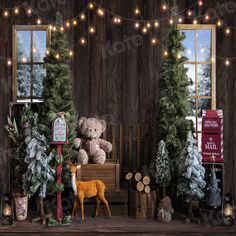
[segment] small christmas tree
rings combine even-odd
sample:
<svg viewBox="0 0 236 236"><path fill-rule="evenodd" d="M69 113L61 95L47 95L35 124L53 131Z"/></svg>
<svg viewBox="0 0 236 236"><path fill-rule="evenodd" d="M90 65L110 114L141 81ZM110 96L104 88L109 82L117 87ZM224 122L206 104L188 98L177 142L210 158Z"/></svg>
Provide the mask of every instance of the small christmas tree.
<svg viewBox="0 0 236 236"><path fill-rule="evenodd" d="M204 196L204 191L203 191L206 185L205 180L204 182L205 171L204 167L202 165L202 158L200 153L198 152L195 139L193 136L191 131L188 132L187 142L187 146L183 151L181 154L178 172L179 176L177 184L177 195L185 195L189 201L189 217L191 220L192 216L192 197L197 197L195 198L202 199Z"/></svg>
<svg viewBox="0 0 236 236"><path fill-rule="evenodd" d="M45 217L43 200L46 196L46 191L48 182L52 182L54 179L53 174L54 176L55 171L50 167L49 163L53 157L52 153L48 154L46 153L48 148L49 148L46 137L42 133L42 131L45 131L45 126L38 124L38 115L39 114L35 113L27 119L25 125L25 143L27 147L26 150L27 154L25 158L25 162L27 163L28 167L26 172L23 176L23 188L26 194L30 197L35 194L39 197L37 198L42 223L46 224Z"/></svg>
<svg viewBox="0 0 236 236"><path fill-rule="evenodd" d="M208 191L208 205L213 207L217 207L221 206L221 196L220 192L221 192L219 187L218 186L218 182L216 176L214 164L213 165L211 169L211 173L209 175L209 181L207 189Z"/></svg>
<svg viewBox="0 0 236 236"><path fill-rule="evenodd" d="M174 23L169 26L169 31L166 44L167 48L166 56L163 61L160 77L160 94L158 115L159 133L161 139L165 140L167 150L169 151L171 164L172 179L175 179L178 167L178 159L182 150L185 148L187 133L190 129L189 123L186 119L190 112L188 84L189 85L187 74L187 70L184 66L184 62L188 59L183 56L184 48L182 43L185 37L179 29L177 24ZM176 18L175 13L177 9L173 9L172 19Z"/></svg>
<svg viewBox="0 0 236 236"><path fill-rule="evenodd" d="M155 180L155 183L161 185L159 186L163 188L163 197L165 197L166 193L165 188L169 186L171 181L171 175L169 163L169 156L168 152L166 148L165 142L162 140L161 140L158 146L158 150L156 156L150 163L150 172L152 176Z"/></svg>

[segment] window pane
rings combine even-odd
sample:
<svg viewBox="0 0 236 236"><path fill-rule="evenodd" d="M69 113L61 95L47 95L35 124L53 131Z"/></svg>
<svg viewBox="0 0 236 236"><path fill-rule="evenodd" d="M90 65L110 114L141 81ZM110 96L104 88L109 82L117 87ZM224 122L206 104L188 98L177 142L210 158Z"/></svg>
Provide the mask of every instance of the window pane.
<svg viewBox="0 0 236 236"><path fill-rule="evenodd" d="M197 61L204 62L208 61L209 63L211 56L211 30L198 30L197 33Z"/></svg>
<svg viewBox="0 0 236 236"><path fill-rule="evenodd" d="M183 66L188 69L187 74L187 75L189 79L189 87L188 85L189 91L189 95L191 96L195 96L196 94L196 86L195 67L196 69L195 65L190 64L186 64Z"/></svg>
<svg viewBox="0 0 236 236"><path fill-rule="evenodd" d="M193 123L195 131L196 129L196 101L197 100L193 99L191 100L190 101L190 105L191 113L190 115L186 117L186 119L191 120Z"/></svg>
<svg viewBox="0 0 236 236"><path fill-rule="evenodd" d="M46 50L46 31L33 31L33 58L34 62L43 62Z"/></svg>
<svg viewBox="0 0 236 236"><path fill-rule="evenodd" d="M30 60L30 31L17 31L17 61L20 62L29 62Z"/></svg>
<svg viewBox="0 0 236 236"><path fill-rule="evenodd" d="M199 99L198 102L198 123L197 121L198 125L197 130L200 131L202 130L202 110L205 109L211 109L211 99Z"/></svg>
<svg viewBox="0 0 236 236"><path fill-rule="evenodd" d="M30 95L30 67L31 66L27 65L18 64L17 67L17 96L20 97L29 97Z"/></svg>
<svg viewBox="0 0 236 236"><path fill-rule="evenodd" d="M202 65L198 65L198 96L211 96L211 65L209 64L200 64Z"/></svg>
<svg viewBox="0 0 236 236"><path fill-rule="evenodd" d="M182 31L185 35L185 40L184 38L183 44L185 48L185 50L184 57L185 55L188 59L188 61L190 61L194 62L195 60L195 30L182 30Z"/></svg>
<svg viewBox="0 0 236 236"><path fill-rule="evenodd" d="M43 80L46 74L46 70L45 70L43 65L34 65L33 68L33 76L32 80L33 84L33 96L36 97L42 97L43 87Z"/></svg>

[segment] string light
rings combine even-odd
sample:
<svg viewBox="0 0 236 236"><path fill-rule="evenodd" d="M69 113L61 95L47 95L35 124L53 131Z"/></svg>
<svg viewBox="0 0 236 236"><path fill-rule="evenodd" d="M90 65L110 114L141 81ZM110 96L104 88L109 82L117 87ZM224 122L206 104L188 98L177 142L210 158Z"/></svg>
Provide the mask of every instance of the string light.
<svg viewBox="0 0 236 236"><path fill-rule="evenodd" d="M147 23L146 27L149 28L151 28L151 24L149 23Z"/></svg>
<svg viewBox="0 0 236 236"><path fill-rule="evenodd" d="M145 34L147 33L147 28L145 27L142 28L142 33Z"/></svg>
<svg viewBox="0 0 236 236"><path fill-rule="evenodd" d="M139 29L140 27L140 23L139 22L135 22L134 25L135 29Z"/></svg>
<svg viewBox="0 0 236 236"><path fill-rule="evenodd" d="M197 19L194 19L193 22L193 24L198 24L198 23Z"/></svg>
<svg viewBox="0 0 236 236"><path fill-rule="evenodd" d="M60 54L58 53L56 53L55 57L58 61L60 58Z"/></svg>
<svg viewBox="0 0 236 236"><path fill-rule="evenodd" d="M102 17L104 16L104 10L101 8L100 8L97 10L97 14Z"/></svg>
<svg viewBox="0 0 236 236"><path fill-rule="evenodd" d="M170 19L169 22L169 24L173 24L174 23L173 19Z"/></svg>
<svg viewBox="0 0 236 236"><path fill-rule="evenodd" d="M7 10L6 9L3 13L3 15L5 18L9 17L9 11Z"/></svg>
<svg viewBox="0 0 236 236"><path fill-rule="evenodd" d="M231 31L230 28L226 28L225 32L227 36L228 35L232 32Z"/></svg>
<svg viewBox="0 0 236 236"><path fill-rule="evenodd" d="M12 62L9 58L7 61L7 66L9 66L9 68L12 64Z"/></svg>
<svg viewBox="0 0 236 236"><path fill-rule="evenodd" d="M49 25L49 29L52 30L53 28L53 26L51 25Z"/></svg>
<svg viewBox="0 0 236 236"><path fill-rule="evenodd" d="M151 40L152 45L156 45L157 44L157 40L154 36Z"/></svg>
<svg viewBox="0 0 236 236"><path fill-rule="evenodd" d="M183 20L180 16L180 18L178 18L178 22L181 23L183 22Z"/></svg>
<svg viewBox="0 0 236 236"><path fill-rule="evenodd" d="M210 19L209 15L206 14L205 16L205 20L209 20Z"/></svg>
<svg viewBox="0 0 236 236"><path fill-rule="evenodd" d="M154 27L157 28L159 27L159 22L157 21L154 22Z"/></svg>
<svg viewBox="0 0 236 236"><path fill-rule="evenodd" d="M225 65L228 66L230 65L230 62L227 58L225 61Z"/></svg>
<svg viewBox="0 0 236 236"><path fill-rule="evenodd" d="M73 57L74 54L72 50L70 50L69 53L69 57Z"/></svg>
<svg viewBox="0 0 236 236"><path fill-rule="evenodd" d="M134 14L136 15L140 15L140 10L137 6L134 10Z"/></svg>
<svg viewBox="0 0 236 236"><path fill-rule="evenodd" d="M47 49L45 53L47 56L50 54L50 51Z"/></svg>
<svg viewBox="0 0 236 236"><path fill-rule="evenodd" d="M22 63L26 63L27 60L26 57L23 57L22 59Z"/></svg>
<svg viewBox="0 0 236 236"><path fill-rule="evenodd" d="M19 9L20 8L16 7L14 9L14 14L17 15L19 14Z"/></svg>
<svg viewBox="0 0 236 236"><path fill-rule="evenodd" d="M179 59L181 59L182 55L180 54L178 54L177 57Z"/></svg>
<svg viewBox="0 0 236 236"><path fill-rule="evenodd" d="M96 33L95 32L95 27L91 26L89 29L89 33L92 34Z"/></svg>
<svg viewBox="0 0 236 236"><path fill-rule="evenodd" d="M165 4L162 4L162 7L161 7L163 11L167 11L168 7L167 4L163 3Z"/></svg>
<svg viewBox="0 0 236 236"><path fill-rule="evenodd" d="M64 27L62 25L60 28L61 33L62 32L64 32Z"/></svg>
<svg viewBox="0 0 236 236"><path fill-rule="evenodd" d="M37 53L37 49L35 48L33 48L33 53L36 54Z"/></svg>
<svg viewBox="0 0 236 236"><path fill-rule="evenodd" d="M87 44L86 43L85 37L84 39L83 36L80 40L80 44L83 45Z"/></svg>
<svg viewBox="0 0 236 236"><path fill-rule="evenodd" d="M121 18L117 16L116 16L114 17L113 18L113 23L116 24L121 24Z"/></svg>
<svg viewBox="0 0 236 236"><path fill-rule="evenodd" d="M37 23L39 26L42 22L41 19L37 19Z"/></svg>
<svg viewBox="0 0 236 236"><path fill-rule="evenodd" d="M90 2L88 5L89 10L93 10L94 9L94 5L93 2Z"/></svg>
<svg viewBox="0 0 236 236"><path fill-rule="evenodd" d="M219 19L217 22L217 26L220 27L222 26L222 23Z"/></svg>
<svg viewBox="0 0 236 236"><path fill-rule="evenodd" d="M66 23L66 27L69 28L70 26L70 22L68 20Z"/></svg>
<svg viewBox="0 0 236 236"><path fill-rule="evenodd" d="M203 1L198 1L198 4L200 7L203 6Z"/></svg>
<svg viewBox="0 0 236 236"><path fill-rule="evenodd" d="M57 28L55 25L52 29L55 33L57 29Z"/></svg>
<svg viewBox="0 0 236 236"><path fill-rule="evenodd" d="M73 25L76 26L78 22L77 21L75 18L73 21Z"/></svg>
<svg viewBox="0 0 236 236"><path fill-rule="evenodd" d="M83 12L80 16L80 18L83 22L86 18L86 16Z"/></svg>
<svg viewBox="0 0 236 236"><path fill-rule="evenodd" d="M188 16L192 16L192 11L190 9L187 13Z"/></svg>
<svg viewBox="0 0 236 236"><path fill-rule="evenodd" d="M168 51L164 51L164 56L167 57L168 55Z"/></svg>
<svg viewBox="0 0 236 236"><path fill-rule="evenodd" d="M27 10L27 15L30 16L32 15L32 10L33 9L29 8Z"/></svg>

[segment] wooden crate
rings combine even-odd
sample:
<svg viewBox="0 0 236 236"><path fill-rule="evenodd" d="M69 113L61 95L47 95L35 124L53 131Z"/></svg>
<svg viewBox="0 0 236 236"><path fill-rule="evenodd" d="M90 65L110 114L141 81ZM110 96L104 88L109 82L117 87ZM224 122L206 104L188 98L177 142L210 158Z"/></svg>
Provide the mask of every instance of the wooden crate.
<svg viewBox="0 0 236 236"><path fill-rule="evenodd" d="M102 180L105 184L107 188L107 191L119 191L120 187L120 166L117 160L107 160L106 163L102 164L92 164L82 165L81 170L77 172L77 178L81 180L82 181L87 181L91 180L98 179Z"/></svg>
<svg viewBox="0 0 236 236"><path fill-rule="evenodd" d="M156 209L157 200L156 197L156 191L154 190L147 194L147 193L135 191L136 190L129 189L129 216L131 216L137 219L153 219L155 215Z"/></svg>

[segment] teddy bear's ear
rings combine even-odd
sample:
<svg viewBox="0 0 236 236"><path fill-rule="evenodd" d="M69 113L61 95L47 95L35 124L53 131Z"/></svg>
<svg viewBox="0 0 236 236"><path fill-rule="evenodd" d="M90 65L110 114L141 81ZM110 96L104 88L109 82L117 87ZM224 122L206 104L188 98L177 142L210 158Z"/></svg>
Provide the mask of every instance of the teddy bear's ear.
<svg viewBox="0 0 236 236"><path fill-rule="evenodd" d="M102 127L102 131L103 133L106 129L106 121L102 119L98 121L101 123Z"/></svg>
<svg viewBox="0 0 236 236"><path fill-rule="evenodd" d="M79 129L80 127L81 129L82 124L86 121L86 117L81 117L78 122Z"/></svg>

